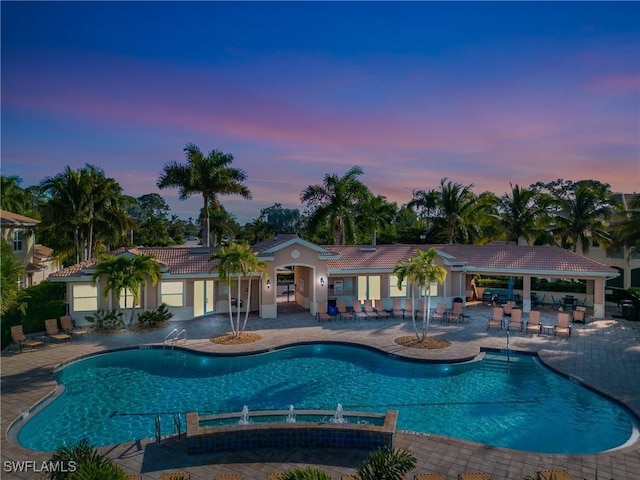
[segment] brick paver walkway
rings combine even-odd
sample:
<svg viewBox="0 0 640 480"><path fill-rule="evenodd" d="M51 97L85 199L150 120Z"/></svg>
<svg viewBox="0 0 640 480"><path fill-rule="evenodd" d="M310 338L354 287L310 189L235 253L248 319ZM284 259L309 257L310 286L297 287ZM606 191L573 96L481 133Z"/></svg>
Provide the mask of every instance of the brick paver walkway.
<svg viewBox="0 0 640 480"><path fill-rule="evenodd" d="M162 342L165 334L177 326L188 329L187 347L195 350L219 352L260 350L303 340L334 340L364 343L395 354L444 360L474 357L482 347L506 348L505 332L487 331L485 324L491 309L483 306L467 307L471 317L469 324L434 324L430 332L452 341L453 345L445 350L427 351L403 348L394 343L395 337L412 333L411 320L394 319L319 323L306 313L290 313L277 319L250 318L248 330L260 332L264 339L251 345L226 347L211 343L208 337L228 331L228 317L222 315L172 324L160 330L139 334L94 335L71 344L55 345L31 352L2 352L1 420L5 434L2 439L3 479L32 479L41 476L33 471L23 472L8 471L7 462L29 460L37 463L50 459L50 453L35 452L25 449L10 441L6 433L9 426L20 414L54 391L56 384L51 370L58 364L78 356L120 347ZM439 471L454 480L460 472L474 470L489 472L494 480L520 480L540 469L558 468L567 470L578 479L594 479L636 480L640 478L640 441L616 450L593 455L553 455L515 451L432 435L397 433L397 446L407 448L417 457L419 463L413 473ZM586 384L619 401L640 416L640 323L612 318L574 326L574 332L569 340L513 333L510 337L510 347L515 350L535 351L547 365L565 374L577 376ZM294 467L317 466L338 479L344 474L352 474L369 452L357 450L322 449L261 450L197 455L187 455L181 442L170 439L156 445L152 440L123 444L100 449L130 473L141 473L145 479L157 479L166 471L185 470L191 473L191 478L211 480L217 473L241 473L246 480L265 480L268 474ZM543 315L544 319L553 319L556 313L548 309Z"/></svg>

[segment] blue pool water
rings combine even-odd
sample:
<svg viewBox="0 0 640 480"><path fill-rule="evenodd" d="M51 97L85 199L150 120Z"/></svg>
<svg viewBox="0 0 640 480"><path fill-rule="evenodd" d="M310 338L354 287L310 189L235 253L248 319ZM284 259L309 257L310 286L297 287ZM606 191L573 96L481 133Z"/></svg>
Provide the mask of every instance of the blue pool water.
<svg viewBox="0 0 640 480"><path fill-rule="evenodd" d="M483 361L444 365L406 361L364 348L331 344L317 344L291 347L264 354L235 357L212 357L177 350L137 349L98 355L69 365L60 372L59 379L65 386L64 393L31 418L18 433L18 443L33 450L52 451L62 444L88 437L94 445L101 446L154 437L156 416L160 414L164 434L173 433L174 412L186 413L194 410L204 415L241 411L245 404L252 410L286 410L292 404L297 409L334 410L339 402L345 410L383 413L388 409L399 410L398 429L442 435L513 449L551 453L591 453L615 448L627 442L634 432L634 422L622 408L593 392L549 371L530 356L512 354L508 363L506 356L488 353Z"/></svg>

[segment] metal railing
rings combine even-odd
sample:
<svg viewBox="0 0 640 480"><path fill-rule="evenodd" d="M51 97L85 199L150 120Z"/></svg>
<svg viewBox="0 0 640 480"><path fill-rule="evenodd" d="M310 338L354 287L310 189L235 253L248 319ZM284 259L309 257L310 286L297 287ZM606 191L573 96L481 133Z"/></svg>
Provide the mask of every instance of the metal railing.
<svg viewBox="0 0 640 480"><path fill-rule="evenodd" d="M186 329L179 330L176 328L170 332L166 335L163 341L163 350L166 345L170 341L172 349L176 343L182 339L186 345L187 337Z"/></svg>

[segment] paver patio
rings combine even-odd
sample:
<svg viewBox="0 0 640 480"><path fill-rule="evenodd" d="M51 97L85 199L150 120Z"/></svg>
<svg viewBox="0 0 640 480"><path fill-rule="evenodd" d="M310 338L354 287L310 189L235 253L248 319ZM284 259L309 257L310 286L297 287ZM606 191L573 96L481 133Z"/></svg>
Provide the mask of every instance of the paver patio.
<svg viewBox="0 0 640 480"><path fill-rule="evenodd" d="M306 312L282 313L278 319L250 318L247 330L259 332L264 339L249 345L223 346L210 343L209 337L226 332L228 328L228 316L222 315L172 324L156 331L135 334L93 335L81 340L21 353L2 351L2 369L1 417L5 434L2 439L3 479L33 479L42 476L31 469L25 472L8 471L6 462L32 460L37 464L50 458L51 454L27 450L10 441L6 434L8 427L20 414L54 391L56 384L51 370L58 364L78 356L120 347L162 342L166 334L177 326L187 330L187 347L198 351L221 352L261 350L299 341L322 340L345 341L370 345L394 354L443 360L473 357L479 353L481 347L506 348L505 331L486 330L486 321L491 312L488 307L478 305L466 308L471 317L468 324L433 324L429 334L439 335L453 342L451 347L436 351L408 349L394 343L395 337L412 334L411 320L405 319L318 322ZM397 447L408 448L418 460L417 467L412 473L438 471L453 479L462 471L478 470L490 473L494 480L520 480L540 469L566 469L577 478L592 480L598 479L633 480L640 478L640 441L612 451L589 455L553 455L510 450L433 435L398 432L396 442ZM619 401L640 417L640 322L610 318L576 325L569 340L513 332L510 336L510 349L536 351L546 365L567 375L575 375L586 384ZM145 479L158 479L163 472L178 470L190 471L192 479L212 479L217 473L242 473L246 480L265 480L268 474L295 467L318 466L338 480L342 474L352 474L369 452L358 450L323 449L263 449L242 452L187 455L183 443L171 438L159 444L149 439L99 449L130 473L141 473ZM555 318L555 311L545 310L543 318Z"/></svg>

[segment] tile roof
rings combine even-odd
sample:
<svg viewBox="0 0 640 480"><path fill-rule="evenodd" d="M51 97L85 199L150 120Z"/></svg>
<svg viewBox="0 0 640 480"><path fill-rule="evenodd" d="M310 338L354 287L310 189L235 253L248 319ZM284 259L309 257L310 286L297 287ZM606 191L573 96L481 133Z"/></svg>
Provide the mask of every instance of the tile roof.
<svg viewBox="0 0 640 480"><path fill-rule="evenodd" d="M618 273L615 269L575 253L558 247L546 246L523 246L499 244L477 245L425 245L395 244L397 245L357 246L317 246L321 250L326 251L328 272L332 274L343 272L390 271L398 263L414 256L417 249L425 250L433 246L445 258L445 262L458 266L472 272L520 273L533 272L552 274L583 274L603 276L610 276ZM121 248L111 253L118 255L127 252L134 254L151 254L165 267L168 274L180 276L195 275L206 275L217 264L209 260L210 256L217 251L218 247L138 247L136 248ZM76 277L88 274L87 269L91 269L97 262L96 258L64 269L51 275L53 278ZM264 252L292 240L296 235L281 236L254 246L254 252Z"/></svg>
<svg viewBox="0 0 640 480"><path fill-rule="evenodd" d="M18 214L4 210L0 210L0 223L4 226L34 226L40 223L40 221L35 219L31 218Z"/></svg>

